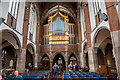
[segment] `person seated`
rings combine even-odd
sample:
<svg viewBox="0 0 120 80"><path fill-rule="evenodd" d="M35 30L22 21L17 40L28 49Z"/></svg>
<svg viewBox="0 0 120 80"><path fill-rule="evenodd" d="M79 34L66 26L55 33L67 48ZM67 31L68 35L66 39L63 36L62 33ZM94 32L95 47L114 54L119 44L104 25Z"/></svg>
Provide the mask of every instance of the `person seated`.
<svg viewBox="0 0 120 80"><path fill-rule="evenodd" d="M23 80L23 77L17 73L19 72L17 71L15 71L14 74L15 75L14 80Z"/></svg>
<svg viewBox="0 0 120 80"><path fill-rule="evenodd" d="M8 80L7 73L4 73L3 75L3 79L6 80Z"/></svg>
<svg viewBox="0 0 120 80"><path fill-rule="evenodd" d="M2 76L0 74L0 80L2 80Z"/></svg>
<svg viewBox="0 0 120 80"><path fill-rule="evenodd" d="M89 72L89 70L87 66L83 68L83 72Z"/></svg>

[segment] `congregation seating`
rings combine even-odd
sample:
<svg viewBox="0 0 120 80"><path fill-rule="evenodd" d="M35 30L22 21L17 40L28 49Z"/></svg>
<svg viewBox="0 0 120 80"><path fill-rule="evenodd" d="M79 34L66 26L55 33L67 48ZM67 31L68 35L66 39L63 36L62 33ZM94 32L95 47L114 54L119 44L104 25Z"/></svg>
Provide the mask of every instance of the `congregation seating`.
<svg viewBox="0 0 120 80"><path fill-rule="evenodd" d="M104 73L100 73L92 72L88 72L74 71L76 72L72 71L65 71L63 74L63 80L115 80L117 79L113 76L115 75L111 75Z"/></svg>
<svg viewBox="0 0 120 80"><path fill-rule="evenodd" d="M62 76L61 80L118 80L113 76L115 75L103 73L92 72L88 72L74 71L64 71L63 74L63 78ZM30 71L32 72L19 73L19 75L22 75L24 80L53 80L53 77L52 79L51 74L52 76L51 71ZM14 76L15 75L9 74L11 75L8 75L9 80L12 80Z"/></svg>
<svg viewBox="0 0 120 80"><path fill-rule="evenodd" d="M24 80L38 80L49 79L49 78L51 75L51 71L30 71L32 72L19 73L19 75L22 75ZM9 80L12 80L14 76L15 75L9 74L11 75L8 75Z"/></svg>

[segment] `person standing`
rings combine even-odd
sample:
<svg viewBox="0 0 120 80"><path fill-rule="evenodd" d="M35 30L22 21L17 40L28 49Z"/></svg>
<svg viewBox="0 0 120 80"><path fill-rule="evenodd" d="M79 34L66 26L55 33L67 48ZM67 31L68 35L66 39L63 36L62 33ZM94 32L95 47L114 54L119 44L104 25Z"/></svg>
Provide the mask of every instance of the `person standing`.
<svg viewBox="0 0 120 80"><path fill-rule="evenodd" d="M73 64L73 69L75 72L75 64Z"/></svg>
<svg viewBox="0 0 120 80"><path fill-rule="evenodd" d="M17 80L23 80L23 77L17 73L19 72L17 71L14 72L15 77L12 79Z"/></svg>
<svg viewBox="0 0 120 80"><path fill-rule="evenodd" d="M73 68L72 63L71 61L69 65L68 64L69 71L72 71Z"/></svg>
<svg viewBox="0 0 120 80"><path fill-rule="evenodd" d="M57 76L58 70L58 65L55 63L53 67L54 71L54 77L56 80Z"/></svg>
<svg viewBox="0 0 120 80"><path fill-rule="evenodd" d="M77 63L75 63L75 71L78 71L79 69Z"/></svg>

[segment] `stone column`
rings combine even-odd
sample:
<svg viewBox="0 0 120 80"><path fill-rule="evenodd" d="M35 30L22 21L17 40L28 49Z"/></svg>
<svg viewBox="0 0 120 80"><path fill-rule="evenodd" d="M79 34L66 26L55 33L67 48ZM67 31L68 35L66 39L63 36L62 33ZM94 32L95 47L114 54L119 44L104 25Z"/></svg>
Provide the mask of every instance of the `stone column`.
<svg viewBox="0 0 120 80"><path fill-rule="evenodd" d="M91 47L88 47L88 51L89 63L89 71L92 72L96 72L95 68L94 59L94 55Z"/></svg>
<svg viewBox="0 0 120 80"><path fill-rule="evenodd" d="M23 72L25 72L25 68L26 56L27 42L28 31L29 23L30 7L30 3L29 2L25 2L25 7L24 18L23 29L22 36L23 34L23 39L21 52L18 57L17 60L17 67L18 71L22 73Z"/></svg>
<svg viewBox="0 0 120 80"><path fill-rule="evenodd" d="M1 75L2 63L2 45L0 45L0 73ZM2 44L2 31L0 31L0 44ZM2 5L0 5L0 10L2 11ZM0 14L2 17L2 12Z"/></svg>
<svg viewBox="0 0 120 80"><path fill-rule="evenodd" d="M66 71L68 70L68 61L65 61Z"/></svg>
<svg viewBox="0 0 120 80"><path fill-rule="evenodd" d="M119 43L120 39L120 30L116 31L111 32L111 35L113 47L113 54L115 57L116 66L118 75L117 78L118 76L118 80L120 80L120 41Z"/></svg>
<svg viewBox="0 0 120 80"><path fill-rule="evenodd" d="M90 70L88 71L93 72L98 72L99 68L98 70L98 63L97 56L97 52L98 48L95 48L93 52L93 48L92 47L88 47L88 51L89 63L89 68Z"/></svg>
<svg viewBox="0 0 120 80"><path fill-rule="evenodd" d="M52 72L52 69L53 65L52 67L53 61L53 59L52 56L53 58L52 53L52 45L50 44L49 48L50 46L50 69Z"/></svg>
<svg viewBox="0 0 120 80"><path fill-rule="evenodd" d="M36 30L36 51L34 59L34 69L37 70L38 68L38 58L40 50L40 44L39 46L40 38L40 23L38 23L36 27L37 27Z"/></svg>
<svg viewBox="0 0 120 80"><path fill-rule="evenodd" d="M106 9L107 13L108 19L110 29L112 42L113 46L113 53L115 57L116 65L118 76L117 75L118 79L119 80L120 80L120 41L119 43L120 39L120 23L117 11L115 6L110 6L112 5L116 5L116 2L108 2L105 0L106 2L105 3L107 10ZM113 15L114 13L114 17Z"/></svg>
<svg viewBox="0 0 120 80"><path fill-rule="evenodd" d="M50 71L52 71L52 69L53 65L52 67L53 61L50 61Z"/></svg>
<svg viewBox="0 0 120 80"><path fill-rule="evenodd" d="M17 70L21 73L25 72L25 68L26 56L26 49L18 50L20 49L16 50L17 56L17 61L16 70Z"/></svg>
<svg viewBox="0 0 120 80"><path fill-rule="evenodd" d="M83 51L82 53L81 51L80 56L81 68L84 68L86 65L86 61L85 56Z"/></svg>
<svg viewBox="0 0 120 80"><path fill-rule="evenodd" d="M38 63L37 65L38 61L38 54L35 54L34 57L33 67L36 71L38 68Z"/></svg>
<svg viewBox="0 0 120 80"><path fill-rule="evenodd" d="M99 72L97 71L99 71L98 64L98 55L97 57L98 48L96 46L94 49L94 60L95 64L94 62L95 66L95 71Z"/></svg>
<svg viewBox="0 0 120 80"><path fill-rule="evenodd" d="M95 72L96 71L95 67L94 56L91 45L91 34L90 36L91 30L91 26L90 21L89 12L88 3L86 1L85 5L83 5L84 12L85 22L86 31L87 41L88 52L89 64L89 71L91 72Z"/></svg>
<svg viewBox="0 0 120 80"><path fill-rule="evenodd" d="M66 44L65 48L65 52L66 50L65 55L65 60L66 72L68 69L68 51L67 53L68 49L68 46Z"/></svg>
<svg viewBox="0 0 120 80"><path fill-rule="evenodd" d="M0 72L1 74L2 64L2 49L0 49Z"/></svg>
<svg viewBox="0 0 120 80"><path fill-rule="evenodd" d="M82 59L81 55L82 56L81 52L82 52L81 46L82 40L82 35L81 28L80 15L80 3L78 1L77 6L77 23L78 35L78 42L79 40L78 47L78 53L80 54L78 54L80 58L79 61L79 66L81 66L82 62L80 61L82 61L81 57Z"/></svg>

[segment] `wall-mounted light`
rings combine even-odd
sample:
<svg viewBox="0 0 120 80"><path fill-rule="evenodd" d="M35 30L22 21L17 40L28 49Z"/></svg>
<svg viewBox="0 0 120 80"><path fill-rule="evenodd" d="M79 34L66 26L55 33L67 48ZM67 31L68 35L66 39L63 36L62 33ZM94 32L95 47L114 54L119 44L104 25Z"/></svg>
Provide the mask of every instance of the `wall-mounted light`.
<svg viewBox="0 0 120 80"><path fill-rule="evenodd" d="M5 20L2 16L0 19L0 26Z"/></svg>
<svg viewBox="0 0 120 80"><path fill-rule="evenodd" d="M99 15L101 16L100 17L105 21L109 20L108 19L107 14L103 13Z"/></svg>

